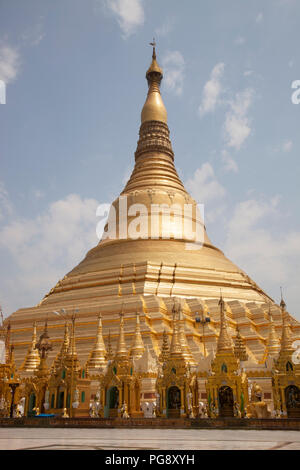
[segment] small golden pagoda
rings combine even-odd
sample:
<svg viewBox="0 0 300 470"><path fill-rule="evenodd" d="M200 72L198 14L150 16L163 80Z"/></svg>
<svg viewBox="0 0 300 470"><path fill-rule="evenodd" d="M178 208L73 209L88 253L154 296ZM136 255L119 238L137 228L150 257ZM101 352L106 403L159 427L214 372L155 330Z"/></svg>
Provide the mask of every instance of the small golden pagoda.
<svg viewBox="0 0 300 470"><path fill-rule="evenodd" d="M196 392L197 386L196 374L191 372L191 365L189 362L189 356L188 352L185 348L186 339L180 336L180 329L179 325L182 318L181 313L181 305L176 306L174 301L173 310L173 331L171 344L169 353L167 350L167 342L165 336L160 357L163 362L157 378L156 387L158 395L157 411L157 415L169 418L176 418L189 416L194 417L197 412L198 397Z"/></svg>
<svg viewBox="0 0 300 470"><path fill-rule="evenodd" d="M36 347L37 337L37 333L36 322L34 322L33 326L33 330L31 346L29 348L26 356L24 362L21 367L20 370L26 372L32 372L37 369L40 363L40 358L38 350Z"/></svg>
<svg viewBox="0 0 300 470"><path fill-rule="evenodd" d="M71 338L69 340L68 326L65 322L65 332L61 350L55 361L48 384L45 400L47 409L50 413L63 415L61 417L73 417L88 416L91 396L91 382L87 370L81 366L77 356L75 334L75 318L73 315L72 322Z"/></svg>
<svg viewBox="0 0 300 470"><path fill-rule="evenodd" d="M248 400L248 384L246 374L240 369L240 360L236 357L232 340L227 331L227 326L224 300L221 295L219 302L220 312L220 330L218 339L216 356L211 365L211 375L208 375L206 385L208 401L209 417L231 417L236 416L240 417L244 415Z"/></svg>
<svg viewBox="0 0 300 470"><path fill-rule="evenodd" d="M144 344L143 341L141 334L140 325L140 316L139 312L136 312L136 325L134 337L134 341L130 351L130 355L135 359L139 359L143 354L145 350Z"/></svg>
<svg viewBox="0 0 300 470"><path fill-rule="evenodd" d="M296 418L300 418L300 359L293 345L288 314L286 310L286 305L282 297L280 305L282 313L282 332L280 352L278 358L275 362L272 372L272 381L274 408L278 416L283 417Z"/></svg>
<svg viewBox="0 0 300 470"><path fill-rule="evenodd" d="M50 376L50 371L47 364L47 360L48 352L53 349L49 338L47 320L45 322L44 330L35 346L39 353L40 358L40 362L37 368L34 369L33 377L25 378L24 382L25 388L24 392L25 394L25 408L24 412L26 416L38 415L46 410L45 407L45 396Z"/></svg>
<svg viewBox="0 0 300 470"><path fill-rule="evenodd" d="M87 368L90 372L100 370L108 363L106 359L107 355L104 341L102 331L102 316L103 315L99 314L98 319L98 323L96 339L95 345L90 354L90 356L87 362Z"/></svg>
<svg viewBox="0 0 300 470"><path fill-rule="evenodd" d="M137 417L142 415L140 408L140 381L135 371L133 358L130 356L126 345L124 331L124 315L122 311L120 314L120 328L117 348L113 360L108 361L107 368L105 372L99 375L99 394L101 405L103 412L103 417Z"/></svg>

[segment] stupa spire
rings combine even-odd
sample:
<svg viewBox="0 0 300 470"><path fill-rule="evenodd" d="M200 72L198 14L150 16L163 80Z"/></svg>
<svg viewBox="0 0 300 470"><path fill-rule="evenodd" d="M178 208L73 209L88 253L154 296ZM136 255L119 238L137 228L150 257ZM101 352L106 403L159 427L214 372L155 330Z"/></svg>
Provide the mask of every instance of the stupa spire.
<svg viewBox="0 0 300 470"><path fill-rule="evenodd" d="M70 338L69 340L69 330L67 322L65 322L65 326L64 335L63 343L61 349L61 355L64 356L66 355L68 350Z"/></svg>
<svg viewBox="0 0 300 470"><path fill-rule="evenodd" d="M138 359L142 356L145 349L141 333L140 326L140 316L139 312L136 312L136 325L135 329L134 340L131 350L131 356Z"/></svg>
<svg viewBox="0 0 300 470"><path fill-rule="evenodd" d="M55 359L52 367L55 369L59 368L62 363L62 362L66 357L68 353L69 343L70 343L69 332L67 321L65 322L64 335L64 336L60 351L58 353Z"/></svg>
<svg viewBox="0 0 300 470"><path fill-rule="evenodd" d="M122 358L127 357L128 353L125 340L124 329L124 319L123 308L122 311L120 314L120 324L119 337L116 352L115 357L118 358Z"/></svg>
<svg viewBox="0 0 300 470"><path fill-rule="evenodd" d="M142 124L147 121L159 121L167 124L167 112L160 93L160 84L163 77L163 73L157 62L156 57L156 44L154 39L150 45L154 46L153 47L152 61L146 73L146 77L148 84L148 93L147 98L142 110L141 117L141 122Z"/></svg>
<svg viewBox="0 0 300 470"><path fill-rule="evenodd" d="M165 329L164 328L163 335L163 339L162 343L161 352L158 359L162 363L166 362L166 361L168 358L170 353L170 349L169 345L168 336Z"/></svg>
<svg viewBox="0 0 300 470"><path fill-rule="evenodd" d="M280 343L276 333L273 318L271 311L271 306L269 302L269 309L268 313L269 321L269 332L267 344L267 350L268 354L272 356L276 356L278 353L280 349Z"/></svg>
<svg viewBox="0 0 300 470"><path fill-rule="evenodd" d="M219 304L220 308L220 331L217 344L217 351L218 353L223 352L233 352L233 346L232 341L228 333L227 329L227 325L225 311L225 304L222 297L222 293L220 296Z"/></svg>
<svg viewBox="0 0 300 470"><path fill-rule="evenodd" d="M98 317L97 333L96 338L95 344L93 349L91 352L87 365L88 368L98 368L103 367L106 363L106 350L103 338L102 329L102 317L101 312Z"/></svg>
<svg viewBox="0 0 300 470"><path fill-rule="evenodd" d="M242 361L247 361L248 359L248 355L247 353L245 344L242 337L240 333L239 327L237 327L237 335L235 340L234 351L234 356Z"/></svg>
<svg viewBox="0 0 300 470"><path fill-rule="evenodd" d="M173 332L171 344L170 349L170 357L182 357L183 355L182 349L179 337L178 326L177 312L176 310L175 303L174 303L172 311L173 315Z"/></svg>
<svg viewBox="0 0 300 470"><path fill-rule="evenodd" d="M73 318L72 321L71 337L67 353L67 360L69 367L73 367L75 369L79 369L80 367L76 349L75 334L75 318Z"/></svg>
<svg viewBox="0 0 300 470"><path fill-rule="evenodd" d="M282 326L281 347L281 352L286 351L291 351L293 350L292 343L292 339L291 334L290 325L288 321L288 314L286 311L286 305L284 301L281 292L281 300L280 304L282 316Z"/></svg>
<svg viewBox="0 0 300 470"><path fill-rule="evenodd" d="M106 358L108 361L113 359L113 351L111 341L111 334L109 329L108 339L107 350L107 354Z"/></svg>
<svg viewBox="0 0 300 470"><path fill-rule="evenodd" d="M34 322L33 325L33 332L32 337L31 344L29 348L23 364L21 367L21 370L28 372L34 371L38 367L40 362L40 358L38 350L36 349L37 337L37 329L36 322Z"/></svg>
<svg viewBox="0 0 300 470"><path fill-rule="evenodd" d="M174 164L174 154L169 136L170 132L167 123L167 112L160 93L160 84L163 77L163 73L157 62L156 55L156 42L150 43L153 47L152 61L146 73L146 77L148 84L148 91L145 103L142 109L141 116L141 124L139 134L139 138L135 155L136 164L130 179L122 193L130 192L136 190L144 190L156 188L166 188L180 191L186 193L185 189L176 171Z"/></svg>
<svg viewBox="0 0 300 470"><path fill-rule="evenodd" d="M185 331L185 322L184 315L182 310L182 306L183 305L179 304L178 319L178 327L179 339L182 351L182 353L185 358L190 364L194 364L196 362L195 361L189 347Z"/></svg>

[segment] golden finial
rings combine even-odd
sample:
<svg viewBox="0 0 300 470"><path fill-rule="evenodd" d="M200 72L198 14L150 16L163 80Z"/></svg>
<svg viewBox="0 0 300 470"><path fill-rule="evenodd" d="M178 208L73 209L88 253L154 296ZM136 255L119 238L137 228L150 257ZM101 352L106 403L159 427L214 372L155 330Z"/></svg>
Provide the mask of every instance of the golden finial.
<svg viewBox="0 0 300 470"><path fill-rule="evenodd" d="M55 369L59 368L62 363L62 362L66 357L68 353L69 345L70 342L68 325L66 320L65 324L64 335L64 336L61 348L57 355L55 359L52 367Z"/></svg>
<svg viewBox="0 0 300 470"><path fill-rule="evenodd" d="M237 325L237 335L235 341L234 349L234 353L235 357L236 357L242 361L246 361L248 360L248 356L244 342L242 337L240 333L239 327Z"/></svg>
<svg viewBox="0 0 300 470"><path fill-rule="evenodd" d="M87 363L87 367L90 368L99 368L105 365L106 363L106 350L103 338L102 331L102 317L101 313L99 313L97 331L95 344L93 349L91 352L90 357Z"/></svg>
<svg viewBox="0 0 300 470"><path fill-rule="evenodd" d="M153 51L152 58L155 59L156 59L156 49L155 51L156 43L154 36L153 38L153 42L150 42L149 45L151 45L153 47Z"/></svg>
<svg viewBox="0 0 300 470"><path fill-rule="evenodd" d="M143 341L140 328L140 315L138 311L136 313L136 324L134 340L133 345L131 349L131 356L136 358L140 358L145 350Z"/></svg>
<svg viewBox="0 0 300 470"><path fill-rule="evenodd" d="M73 314L72 319L71 338L69 344L67 355L67 360L68 366L72 369L78 370L80 368L80 364L77 355L76 347L75 332L75 314Z"/></svg>
<svg viewBox="0 0 300 470"><path fill-rule="evenodd" d="M281 300L280 305L283 310L285 310L286 306L286 305L283 299L283 291L282 287L280 287L281 295Z"/></svg>
<svg viewBox="0 0 300 470"><path fill-rule="evenodd" d="M141 120L142 124L147 121L159 121L167 124L167 112L161 97L160 92L160 84L163 77L163 73L157 62L156 57L156 43L153 38L153 42L149 44L153 47L152 61L150 66L146 73L146 77L148 84L149 88L147 98L142 110L141 116Z"/></svg>
<svg viewBox="0 0 300 470"><path fill-rule="evenodd" d="M158 359L162 363L166 362L166 361L168 358L170 353L170 349L168 340L168 336L165 329L164 328L163 335L163 339L162 343L161 352Z"/></svg>
<svg viewBox="0 0 300 470"><path fill-rule="evenodd" d="M113 353L111 341L111 334L109 329L108 337L107 352L107 360L109 360L113 359Z"/></svg>
<svg viewBox="0 0 300 470"><path fill-rule="evenodd" d="M217 345L217 352L230 351L234 352L233 351L233 346L231 338L228 333L227 329L227 325L225 311L225 304L222 296L222 292L220 292L219 307L220 305L220 331L218 340Z"/></svg>
<svg viewBox="0 0 300 470"><path fill-rule="evenodd" d="M49 350L50 352L52 349L52 345L49 339L48 331L47 326L47 318L46 318L43 332L39 339L39 340L35 347L39 352L41 359L45 359Z"/></svg>
<svg viewBox="0 0 300 470"><path fill-rule="evenodd" d="M31 345L29 348L23 364L20 369L29 372L35 370L39 365L40 361L40 357L38 351L35 346L36 346L37 338L37 331L36 322L34 322L33 325L33 332L32 336Z"/></svg>
<svg viewBox="0 0 300 470"><path fill-rule="evenodd" d="M128 354L125 340L124 329L124 322L123 303L120 315L120 326L118 343L116 353L116 357L118 358L123 357L127 357Z"/></svg>
<svg viewBox="0 0 300 470"><path fill-rule="evenodd" d="M282 315L282 326L281 347L281 351L288 351L293 349L292 346L292 341L291 334L290 325L288 321L288 314L286 311L286 305L282 296L280 304ZM282 289L281 291L281 296L282 294Z"/></svg>
<svg viewBox="0 0 300 470"><path fill-rule="evenodd" d="M178 326L178 319L177 317L178 311L176 308L176 304L175 299L174 299L172 311L173 315L173 332L171 344L170 349L170 357L175 357L179 356L182 357L182 350L180 341L179 337Z"/></svg>
<svg viewBox="0 0 300 470"><path fill-rule="evenodd" d="M273 356L277 355L280 349L280 343L278 338L276 334L273 318L271 310L271 303L269 302L268 314L269 320L269 332L267 344L267 353L272 356Z"/></svg>

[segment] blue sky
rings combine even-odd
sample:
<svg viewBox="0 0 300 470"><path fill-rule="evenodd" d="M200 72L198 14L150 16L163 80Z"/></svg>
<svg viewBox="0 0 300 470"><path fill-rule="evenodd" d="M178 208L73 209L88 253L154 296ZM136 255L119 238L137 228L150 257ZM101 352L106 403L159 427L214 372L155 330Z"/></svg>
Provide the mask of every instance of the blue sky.
<svg viewBox="0 0 300 470"><path fill-rule="evenodd" d="M0 104L0 254L1 258L0 301L6 316L19 307L36 305L51 287L81 260L87 250L97 243L95 211L98 203L111 202L121 191L132 169L142 107L147 91L145 76L151 57L150 41L156 37L158 61L164 70L162 93L166 107L177 169L187 188L199 202L204 202L207 228L211 240L277 301L282 284L289 311L300 320L298 293L300 278L299 151L300 145L299 128L300 106L292 103L292 81L299 79L300 4L295 0L246 1L240 0L182 1L172 0L51 0L2 0L0 7L0 79L6 83L6 104Z"/></svg>

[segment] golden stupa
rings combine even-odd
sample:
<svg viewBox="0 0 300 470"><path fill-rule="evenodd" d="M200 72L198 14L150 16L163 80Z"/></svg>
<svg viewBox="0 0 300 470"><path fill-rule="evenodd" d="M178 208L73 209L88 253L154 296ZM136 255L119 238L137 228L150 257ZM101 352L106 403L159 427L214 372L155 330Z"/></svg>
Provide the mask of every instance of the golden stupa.
<svg viewBox="0 0 300 470"><path fill-rule="evenodd" d="M104 236L97 246L91 249L80 263L52 288L37 306L18 310L9 317L17 366L22 364L32 341L32 324L37 321L38 337L43 328L44 319L48 318L48 332L53 348L49 355L49 363L55 359L61 348L64 336L65 318L71 317L76 308L76 347L79 361L83 366L88 360L96 341L98 318L101 313L103 338L107 349L108 336L114 351L118 341L121 312L124 323L124 339L127 348L135 350L135 333L138 313L140 334L145 348L158 357L164 337L169 336L170 341L172 330L172 310L174 298L181 299L182 315L180 319L180 336L185 354L197 361L215 351L220 327L219 308L220 288L226 307L228 333L234 339L241 334L250 361L262 362L266 356L269 340L270 312L272 316L273 336L281 337L281 309L249 276L226 257L221 250L212 244L204 229L203 244L196 249L187 249L188 237L181 236L182 216L174 217L174 237L165 238L160 228L158 236L134 239L127 234L117 217L115 238ZM174 158L167 122L167 112L160 93L160 83L164 75L156 60L156 54L154 45L151 65L147 71L148 93L141 115L141 122L133 172L120 197L112 203L118 215L119 207L126 199L128 207L138 204L150 210L152 204L175 204L180 207L190 203L195 211L196 203L185 189L174 166ZM299 336L300 323L291 317L291 328L295 337ZM65 314L60 316L52 312L61 312L62 308ZM133 215L128 215L128 223L134 219ZM210 323L204 321L209 314Z"/></svg>

